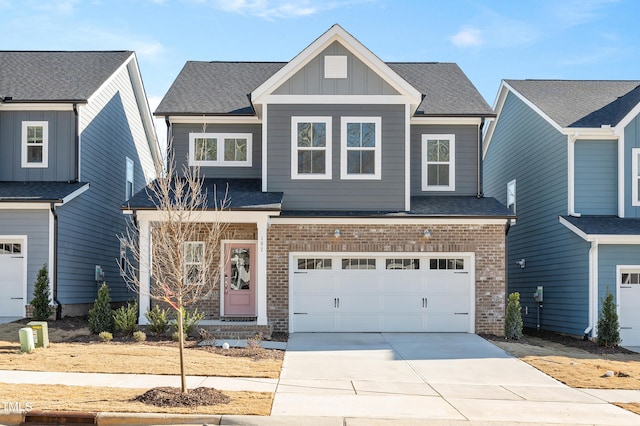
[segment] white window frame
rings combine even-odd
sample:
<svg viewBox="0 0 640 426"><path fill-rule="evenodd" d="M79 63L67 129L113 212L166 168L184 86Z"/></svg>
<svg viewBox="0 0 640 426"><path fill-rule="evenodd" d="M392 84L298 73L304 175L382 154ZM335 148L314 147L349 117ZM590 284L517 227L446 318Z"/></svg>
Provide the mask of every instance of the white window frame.
<svg viewBox="0 0 640 426"><path fill-rule="evenodd" d="M640 160L640 148L632 148L632 192L631 196L632 206L640 206L640 195L639 197L638 192L640 185L640 171L638 167L638 163Z"/></svg>
<svg viewBox="0 0 640 426"><path fill-rule="evenodd" d="M184 277L185 285L189 285L192 284L187 281L189 277L188 274L189 267L193 265L199 265L200 267L201 274L204 278L204 265L205 253L206 247L204 241L188 241L183 244L184 262ZM202 259L197 262L188 260L188 247L191 245L198 245L202 247ZM205 283L202 281L194 284L202 285Z"/></svg>
<svg viewBox="0 0 640 426"><path fill-rule="evenodd" d="M252 167L252 133L189 133L189 147L188 160L190 166L232 167ZM225 139L246 139L247 143L247 159L244 161L224 161L224 143ZM217 151L218 160L212 161L197 161L195 158L195 139L199 138L216 139Z"/></svg>
<svg viewBox="0 0 640 426"><path fill-rule="evenodd" d="M382 141L382 134L381 117L341 117L341 180L381 180ZM375 148L351 148L347 147L347 124L361 124L364 123L375 123ZM348 173L347 155L350 150L356 150L361 151L366 150L370 150L374 151L374 174Z"/></svg>
<svg viewBox="0 0 640 426"><path fill-rule="evenodd" d="M23 121L22 124L21 147L21 163L23 168L48 168L48 162L48 122L46 121ZM28 162L28 136L27 131L28 127L42 127L42 162Z"/></svg>
<svg viewBox="0 0 640 426"><path fill-rule="evenodd" d="M422 134L422 163L421 167L422 173L422 191L455 191L455 134ZM449 140L449 162L428 162L428 140ZM428 180L428 164L449 164L449 185L429 185Z"/></svg>
<svg viewBox="0 0 640 426"><path fill-rule="evenodd" d="M311 180L318 179L332 179L332 117L310 116L291 117L291 145L292 149L291 156L291 175L292 179L307 179ZM310 150L325 151L325 173L312 174L312 173L298 173L298 149L302 148L298 146L298 130L297 128L299 123L324 123L326 127L326 136L325 147L303 147L304 150Z"/></svg>
<svg viewBox="0 0 640 426"><path fill-rule="evenodd" d="M134 180L135 166L133 160L126 156L126 168L125 191L125 200L130 199L134 194Z"/></svg>
<svg viewBox="0 0 640 426"><path fill-rule="evenodd" d="M517 204L516 203L517 196L516 195L517 188L516 185L516 178L507 183L506 190L506 207L514 213L516 213ZM510 208L510 205L513 205L513 209Z"/></svg>

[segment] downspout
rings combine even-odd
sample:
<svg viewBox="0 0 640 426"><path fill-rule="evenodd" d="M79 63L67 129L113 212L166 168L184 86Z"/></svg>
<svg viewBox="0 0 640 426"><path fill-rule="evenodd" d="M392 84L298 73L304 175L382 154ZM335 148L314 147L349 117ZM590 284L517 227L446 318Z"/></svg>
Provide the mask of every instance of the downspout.
<svg viewBox="0 0 640 426"><path fill-rule="evenodd" d="M78 182L80 178L79 175L80 171L79 170L80 157L79 159L80 152L80 148L79 125L79 114L78 107L77 103L73 103L73 109L75 117L75 130L74 128L75 151L74 177L73 182Z"/></svg>
<svg viewBox="0 0 640 426"><path fill-rule="evenodd" d="M584 332L584 340L588 340L589 334L593 335L595 331L597 336L596 324L597 314L598 278L598 254L599 242L597 240L591 242L591 247L589 250L589 282L588 325Z"/></svg>
<svg viewBox="0 0 640 426"><path fill-rule="evenodd" d="M56 320L60 320L62 317L62 305L58 299L58 252L57 248L58 236L58 218L55 207L55 203L50 203L50 210L54 220L53 227L53 264L51 267L52 287L53 289L52 299L56 304Z"/></svg>
<svg viewBox="0 0 640 426"><path fill-rule="evenodd" d="M485 123L485 117L481 117L481 121L478 132L478 170L477 183L478 181L477 188L477 198L484 198L483 189L483 163L482 159L483 145L483 130Z"/></svg>

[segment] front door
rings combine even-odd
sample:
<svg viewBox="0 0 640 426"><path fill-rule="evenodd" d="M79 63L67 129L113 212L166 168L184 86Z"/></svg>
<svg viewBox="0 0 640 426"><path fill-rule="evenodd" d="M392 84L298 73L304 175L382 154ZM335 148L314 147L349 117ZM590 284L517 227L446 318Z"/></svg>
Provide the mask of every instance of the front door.
<svg viewBox="0 0 640 426"><path fill-rule="evenodd" d="M256 243L230 243L226 245L226 257L224 279L224 316L256 316L255 287L256 287L255 276L255 264L256 260L255 253Z"/></svg>
<svg viewBox="0 0 640 426"><path fill-rule="evenodd" d="M24 260L23 244L19 242L4 242L0 241L0 316L23 317L25 312L24 288L25 284L24 275Z"/></svg>

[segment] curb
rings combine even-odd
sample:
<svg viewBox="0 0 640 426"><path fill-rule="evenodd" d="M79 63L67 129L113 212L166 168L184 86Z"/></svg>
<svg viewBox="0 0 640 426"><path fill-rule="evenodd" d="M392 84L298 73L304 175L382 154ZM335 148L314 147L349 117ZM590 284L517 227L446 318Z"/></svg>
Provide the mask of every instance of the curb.
<svg viewBox="0 0 640 426"><path fill-rule="evenodd" d="M211 415L209 416L197 414L180 414L158 413L135 413L113 412L101 412L97 414L96 421L98 425L120 425L135 426L158 425L195 424L206 425L220 425L222 415Z"/></svg>

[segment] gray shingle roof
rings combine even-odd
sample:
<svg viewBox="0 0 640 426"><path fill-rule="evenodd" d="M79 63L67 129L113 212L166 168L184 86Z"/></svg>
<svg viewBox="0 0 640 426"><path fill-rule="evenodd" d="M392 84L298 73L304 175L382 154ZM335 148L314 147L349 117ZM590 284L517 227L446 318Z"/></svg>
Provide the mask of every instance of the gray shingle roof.
<svg viewBox="0 0 640 426"><path fill-rule="evenodd" d="M216 199L219 201L223 198L228 185L227 199L230 210L267 210L280 211L283 194L280 192L262 192L262 185L260 179L235 179L213 178L205 178L203 184L207 191L207 208L212 209L216 207L215 203ZM155 210L158 203L154 200L153 193L145 188L137 193L122 206L123 209ZM150 184L154 185L155 181Z"/></svg>
<svg viewBox="0 0 640 426"><path fill-rule="evenodd" d="M0 102L9 98L14 102L45 102L68 101L85 101L134 53L130 51L0 51Z"/></svg>
<svg viewBox="0 0 640 426"><path fill-rule="evenodd" d="M640 101L640 80L618 81L574 80L505 80L505 82L538 107L561 127L593 127L598 128L602 125L616 126Z"/></svg>
<svg viewBox="0 0 640 426"><path fill-rule="evenodd" d="M88 184L81 182L74 183L60 182L0 182L0 202L59 202L77 190Z"/></svg>
<svg viewBox="0 0 640 426"><path fill-rule="evenodd" d="M413 196L411 200L411 208L410 212L400 211L321 211L317 210L303 211L283 210L281 216L298 217L307 217L311 216L324 217L373 217L396 218L421 217L441 217L510 218L516 218L515 214L501 204L494 198L488 197L478 198L474 196Z"/></svg>
<svg viewBox="0 0 640 426"><path fill-rule="evenodd" d="M587 235L640 235L640 219L636 218L620 218L616 216L583 216L579 217L565 216L560 216L565 220L579 229Z"/></svg>
<svg viewBox="0 0 640 426"><path fill-rule="evenodd" d="M155 115L243 114L254 114L249 97L250 93L264 82L286 64L285 62L201 62L189 61L185 65L155 111ZM493 111L470 81L457 65L452 63L388 63L392 69L424 95L424 99L418 109L418 115L493 115Z"/></svg>

